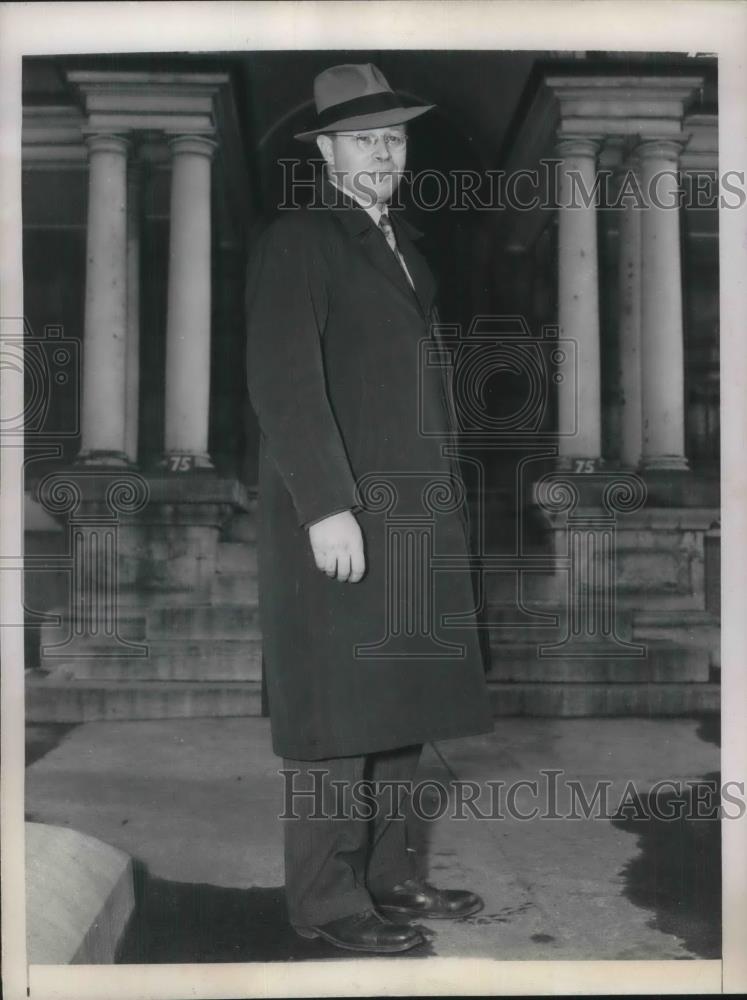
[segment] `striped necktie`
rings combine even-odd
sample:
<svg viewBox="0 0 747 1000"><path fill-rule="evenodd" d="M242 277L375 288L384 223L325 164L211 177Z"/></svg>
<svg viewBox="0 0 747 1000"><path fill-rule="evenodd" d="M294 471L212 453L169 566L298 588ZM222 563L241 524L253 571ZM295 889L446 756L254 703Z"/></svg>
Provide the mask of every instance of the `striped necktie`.
<svg viewBox="0 0 747 1000"><path fill-rule="evenodd" d="M401 265L410 284L414 289L414 285L408 269L399 250L391 221L386 211L382 211L378 224L385 237L390 248Z"/></svg>

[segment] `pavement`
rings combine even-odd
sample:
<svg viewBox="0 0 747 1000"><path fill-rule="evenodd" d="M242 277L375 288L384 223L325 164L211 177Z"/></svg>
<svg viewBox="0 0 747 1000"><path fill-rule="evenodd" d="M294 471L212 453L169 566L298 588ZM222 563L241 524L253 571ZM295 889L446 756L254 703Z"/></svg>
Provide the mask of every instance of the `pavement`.
<svg viewBox="0 0 747 1000"><path fill-rule="evenodd" d="M423 811L435 818L420 820L415 835L420 867L439 886L472 888L484 896L484 911L459 921L424 922L429 942L407 955L525 960L714 959L720 957L720 826L708 799L719 780L718 720L704 719L498 719L492 735L426 745L418 776ZM322 941L300 940L287 925L284 905L281 823L283 789L265 718L93 722L76 726L29 726L27 737L26 806L28 820L70 827L124 851L134 859L136 910L117 957L120 963L265 962L338 958L345 955ZM656 792L652 786L665 779L676 784ZM475 809L458 805L472 795Z"/></svg>

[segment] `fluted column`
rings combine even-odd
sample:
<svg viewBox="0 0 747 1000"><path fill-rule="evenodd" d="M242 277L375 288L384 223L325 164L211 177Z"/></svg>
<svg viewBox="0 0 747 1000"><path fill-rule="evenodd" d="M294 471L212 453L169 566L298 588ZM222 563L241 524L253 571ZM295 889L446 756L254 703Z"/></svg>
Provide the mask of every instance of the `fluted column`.
<svg viewBox="0 0 747 1000"><path fill-rule="evenodd" d="M620 456L623 466L635 468L640 463L642 447L641 291L641 211L629 196L621 208L619 230L618 261L618 298L620 429L621 437ZM624 175L635 175L639 165L634 158L624 165Z"/></svg>
<svg viewBox="0 0 747 1000"><path fill-rule="evenodd" d="M140 163L132 162L128 173L127 198L127 315L126 370L125 437L125 450L130 461L136 463L138 455L139 382L140 346L140 244L142 197L142 167Z"/></svg>
<svg viewBox="0 0 747 1000"><path fill-rule="evenodd" d="M211 159L216 144L204 136L179 136L171 140L172 162L166 363L165 426L164 442L166 466L174 471L212 467L208 452L208 430L210 375L211 253Z"/></svg>
<svg viewBox="0 0 747 1000"><path fill-rule="evenodd" d="M679 185L677 175L680 144L671 140L648 140L636 147L641 163L641 178L646 207L642 210L641 229L642 263L641 302L643 440L642 445L642 466L649 469L684 470L688 468L685 452L683 319L679 210L676 206Z"/></svg>
<svg viewBox="0 0 747 1000"><path fill-rule="evenodd" d="M127 328L127 140L121 135L95 134L88 136L89 165L86 276L81 417L81 450L78 461L85 463L115 465L127 465L125 434L126 338Z"/></svg>
<svg viewBox="0 0 747 1000"><path fill-rule="evenodd" d="M560 467L572 467L577 459L600 461L601 455L601 395L597 231L597 212L594 200L583 195L594 190L598 142L588 138L568 138L558 142L557 151L561 159L558 176L559 215L558 219L559 293L558 299L560 336L575 342L577 362L576 378L569 377L568 373L572 366L568 365L558 386L558 418Z"/></svg>

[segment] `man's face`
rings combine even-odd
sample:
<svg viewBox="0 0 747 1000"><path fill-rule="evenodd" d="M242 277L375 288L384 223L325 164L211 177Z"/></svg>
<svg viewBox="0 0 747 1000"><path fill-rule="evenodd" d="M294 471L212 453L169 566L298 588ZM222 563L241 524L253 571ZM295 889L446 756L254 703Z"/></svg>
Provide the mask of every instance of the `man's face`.
<svg viewBox="0 0 747 1000"><path fill-rule="evenodd" d="M319 136L317 140L320 149L337 184L356 194L367 205L382 204L388 202L399 183L406 159L406 132L404 124L374 129L362 130Z"/></svg>

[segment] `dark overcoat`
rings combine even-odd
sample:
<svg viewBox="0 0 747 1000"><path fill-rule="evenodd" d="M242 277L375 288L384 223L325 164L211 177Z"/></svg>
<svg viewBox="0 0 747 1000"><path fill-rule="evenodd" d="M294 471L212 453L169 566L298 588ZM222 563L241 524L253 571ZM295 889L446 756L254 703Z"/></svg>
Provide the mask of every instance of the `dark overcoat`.
<svg viewBox="0 0 747 1000"><path fill-rule="evenodd" d="M393 211L391 217L400 248L414 282L415 293L386 240L367 212L324 180L311 207L282 212L259 239L250 261L247 285L248 385L261 430L259 469L259 590L265 669L274 751L285 758L311 759L367 753L422 742L481 733L493 729L475 623L473 589L466 561L465 509L454 462L444 454L450 428L444 394L443 368L430 350L435 291L433 275L411 240L420 234ZM366 574L356 584L330 579L316 567L307 533L310 523L345 509L353 509L364 535Z"/></svg>

